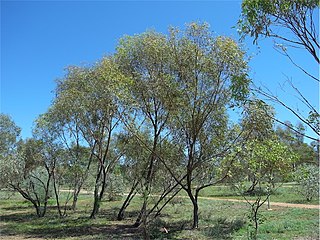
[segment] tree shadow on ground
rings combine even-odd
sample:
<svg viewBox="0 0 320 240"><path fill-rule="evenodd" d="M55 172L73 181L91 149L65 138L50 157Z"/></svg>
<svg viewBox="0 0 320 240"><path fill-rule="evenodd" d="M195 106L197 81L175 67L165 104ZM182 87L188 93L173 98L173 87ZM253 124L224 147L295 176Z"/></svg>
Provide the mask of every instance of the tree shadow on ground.
<svg viewBox="0 0 320 240"><path fill-rule="evenodd" d="M97 217L104 220L100 221L99 219L93 220L83 216L77 218L72 215L64 218L60 218L57 216L50 215L40 218L34 214L28 213L23 213L16 213L0 216L0 220L5 223L1 228L1 235L5 240L5 236L20 235L27 236L33 238L58 239L72 237L78 237L82 239L141 239L140 234L140 230L136 228L133 228L131 222L126 221L106 222L106 220L113 219L111 212L109 216L105 211Z"/></svg>
<svg viewBox="0 0 320 240"><path fill-rule="evenodd" d="M23 213L19 212L21 213L15 213L6 215L2 215L0 216L0 220L4 222L21 222L19 223L28 222L38 218L35 214L27 213Z"/></svg>
<svg viewBox="0 0 320 240"><path fill-rule="evenodd" d="M8 206L2 207L1 206L2 210L9 211L23 211L28 210L28 211L33 207L31 206L24 206L19 205L15 206Z"/></svg>
<svg viewBox="0 0 320 240"><path fill-rule="evenodd" d="M98 239L107 239L111 238L124 239L140 239L140 234L138 229L132 227L132 225L128 225L122 224L123 225L105 224L89 224L85 226L74 226L56 229L51 227L42 228L38 229L34 229L28 232L28 234L38 238L55 239L70 237L81 237L85 239L87 235L91 239L95 237Z"/></svg>
<svg viewBox="0 0 320 240"><path fill-rule="evenodd" d="M233 233L241 229L246 223L243 219L239 219L229 220L226 218L216 218L213 225L203 230L205 235L209 237L211 238L209 239L232 239L232 233Z"/></svg>
<svg viewBox="0 0 320 240"><path fill-rule="evenodd" d="M183 220L167 223L159 218L157 218L150 224L149 228L152 239L175 239L179 232L186 230L191 229L191 227L190 220Z"/></svg>

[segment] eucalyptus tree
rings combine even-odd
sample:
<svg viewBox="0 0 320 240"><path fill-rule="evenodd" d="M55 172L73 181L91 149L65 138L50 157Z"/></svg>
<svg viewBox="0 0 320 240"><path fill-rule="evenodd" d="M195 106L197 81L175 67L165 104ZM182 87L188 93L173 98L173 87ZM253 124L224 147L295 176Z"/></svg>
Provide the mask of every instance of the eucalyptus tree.
<svg viewBox="0 0 320 240"><path fill-rule="evenodd" d="M44 157L41 152L43 146L43 142L33 139L19 140L21 130L13 121L10 117L4 114L0 114L0 148L1 152L0 157L0 179L1 189L3 187L12 189L16 191L24 198L32 204L36 210L37 215L41 217L45 215L49 197L50 197L50 183L51 177L46 170L44 163Z"/></svg>
<svg viewBox="0 0 320 240"><path fill-rule="evenodd" d="M317 18L316 13L319 7L319 1L315 0L271 0L267 1L263 0L244 0L242 3L242 13L239 22L240 32L242 36L249 35L254 37L254 41L257 41L259 37L270 37L283 42L288 47L304 48L317 63L320 63L318 53L319 48L318 27L316 26ZM288 30L292 35L287 35L282 29Z"/></svg>
<svg viewBox="0 0 320 240"><path fill-rule="evenodd" d="M254 141L259 142L263 142L263 141L271 138L274 134L274 122L273 117L275 113L273 108L261 100L253 98L253 99L248 100L244 106L243 116L241 122L241 127L246 134L245 135L247 139L243 142L247 143L244 146L246 147L248 143ZM259 182L254 172L250 171L244 174L248 175L247 176L247 180L251 182L250 186L246 191L247 193L251 193L255 192L255 188ZM245 161L240 164L246 169L250 169L246 161ZM238 155L242 156L243 155L249 154L245 151L243 151ZM246 148L243 149L247 150Z"/></svg>
<svg viewBox="0 0 320 240"><path fill-rule="evenodd" d="M170 115L170 109L173 108L174 102L175 88L173 84L170 64L168 43L165 35L150 31L139 35L129 36L121 39L117 49L116 58L122 70L132 81L131 91L132 103L132 109L134 115L139 115L139 118L135 118L135 123L130 125L130 131L136 132L137 130L131 127L143 124L144 128L149 128L152 141L146 144L150 152L142 174L143 178L141 182L144 185L142 189L144 198L139 216L136 221L137 226L143 221L145 226L146 222L147 207L149 196L152 191L153 181L154 175L157 170L156 166L159 161L156 152L158 152L160 142L166 137L168 120ZM146 146L142 146L144 149Z"/></svg>
<svg viewBox="0 0 320 240"><path fill-rule="evenodd" d="M10 116L2 113L0 113L0 149L1 157L5 157L15 152L19 138L20 138L21 128L17 126Z"/></svg>
<svg viewBox="0 0 320 240"><path fill-rule="evenodd" d="M172 140L178 146L183 157L180 163L181 170L172 174L189 197L193 205L193 228L198 228L198 195L201 190L222 180L226 177L226 173L221 173L218 168L223 158L237 141L237 137L230 139L233 133L228 123L227 108L241 105L242 101L246 99L249 84L247 62L245 58L245 54L240 48L235 41L227 37L214 37L206 23L202 24L190 23L185 31L172 28L168 39L174 77L174 81L179 90L179 105L170 121L170 129L172 133ZM177 176L187 176L181 181Z"/></svg>
<svg viewBox="0 0 320 240"><path fill-rule="evenodd" d="M146 162L150 154L149 150L145 148L141 148L141 143L136 139L134 135L129 132L117 135L117 148L121 151L125 152L121 159L120 159L122 171L123 174L128 186L130 186L128 194L119 210L117 217L118 220L123 220L125 215L125 211L131 202L133 198L139 190L145 169ZM150 143L147 133L142 133L142 131L139 135L141 140L145 143Z"/></svg>
<svg viewBox="0 0 320 240"><path fill-rule="evenodd" d="M291 50L301 49L308 54L315 63L314 67L318 67L320 62L319 59L319 51L320 47L319 40L319 28L317 19L319 10L319 0L244 0L242 3L242 10L240 18L238 22L239 32L242 38L249 36L253 37L255 42L261 38L272 38L275 42L275 47L292 62L294 66L301 70L306 76L314 82L319 83L319 76L313 75L317 68L312 69L308 65L309 70L300 63L298 58L293 57ZM295 86L292 81L289 81L290 86L296 93L298 98L301 102L308 110L305 114L299 110L269 91L262 88L254 89L261 95L285 108L294 115L314 132L318 137L320 134L320 117L319 110L315 107L316 103L309 100L308 94L304 94L302 90ZM316 141L317 139L311 136L305 135L309 138ZM299 132L299 129L291 126L295 132ZM277 121L287 126L285 122L277 119Z"/></svg>
<svg viewBox="0 0 320 240"><path fill-rule="evenodd" d="M1 163L1 181L3 185L18 192L21 196L32 204L36 211L37 216L41 217L45 216L48 204L48 200L52 194L51 184L52 176L52 170L47 163L43 150L45 147L42 141L33 138L23 141L19 141L16 153L6 158L6 162Z"/></svg>
<svg viewBox="0 0 320 240"><path fill-rule="evenodd" d="M64 157L62 165L63 177L63 182L64 186L69 188L69 191L72 191L72 210L76 210L79 193L88 177L89 172L93 157L91 150L87 145L81 134L80 127L81 126L80 115L75 112L71 113L71 108L66 107L68 103L63 101L62 99L56 99L53 105L47 110L46 117L50 123L51 131L55 134L56 140L64 147Z"/></svg>
<svg viewBox="0 0 320 240"><path fill-rule="evenodd" d="M10 183L14 180L21 177L22 174L21 169L21 163L17 159L17 152L19 144L21 128L16 125L12 118L8 115L1 113L0 116L0 188L4 188L9 187Z"/></svg>
<svg viewBox="0 0 320 240"><path fill-rule="evenodd" d="M292 171L292 165L296 160L296 156L290 147L283 142L279 141L274 131L273 108L266 104L262 100L252 99L245 104L243 117L241 123L242 130L246 138L243 145L235 152L229 156L229 158L234 156L232 165L229 169L229 180L238 191L245 199L250 207L249 212L248 239L257 239L258 233L258 228L262 218L259 211L263 204L268 201L268 210L270 207L270 197L277 185L291 175ZM251 202L247 199L248 195L254 196Z"/></svg>
<svg viewBox="0 0 320 240"><path fill-rule="evenodd" d="M263 218L259 210L260 210L264 203L268 202L268 209L270 209L270 197L286 178L292 174L292 163L296 160L296 156L290 148L278 140L270 138L263 141L253 140L248 143L244 152L243 153L243 159L245 164L238 162L233 165L232 173L237 179L235 185L238 191L245 199L250 207L249 210L249 214L248 235L249 239L258 239L258 231L259 225L264 221L268 221L268 219ZM254 194L250 193L253 197L248 200L247 179L240 173L244 173L254 178L255 182L251 182L251 189L255 186ZM238 178L242 175L242 179Z"/></svg>
<svg viewBox="0 0 320 240"><path fill-rule="evenodd" d="M46 213L49 199L52 195L52 187L51 182L54 168L51 164L51 161L46 157L51 157L45 155L44 149L46 148L43 141L32 138L22 143L19 149L19 155L17 160L21 163L21 171L24 173L19 177L9 184L24 197L24 198L32 203L36 210L38 217L43 217Z"/></svg>
<svg viewBox="0 0 320 240"><path fill-rule="evenodd" d="M293 170L297 170L296 169L299 165L308 164L312 164L317 165L318 163L318 158L319 160L317 153L313 147L304 142L304 126L300 123L296 124L295 128L292 123L288 121L285 121L285 125L281 126L281 125L277 126L276 130L275 132L280 141L284 143L288 146L298 155L298 159L297 160L294 164L293 166ZM291 130L294 129L299 129L299 131L298 132Z"/></svg>
<svg viewBox="0 0 320 240"><path fill-rule="evenodd" d="M90 149L90 156L88 160L88 168L93 161L97 168L94 187L94 202L92 212L90 217L94 219L99 210L101 201L104 195L107 184L108 176L112 171L115 164L121 156L121 153L116 153L111 147L114 133L119 130L120 122L119 117L122 111L121 105L119 100L126 88L126 77L120 72L118 67L111 57L106 57L92 67L82 68L77 67L71 68L65 78L59 81L56 92L57 96L54 104L64 111L66 122L73 122L80 133L79 137L85 142L85 146Z"/></svg>

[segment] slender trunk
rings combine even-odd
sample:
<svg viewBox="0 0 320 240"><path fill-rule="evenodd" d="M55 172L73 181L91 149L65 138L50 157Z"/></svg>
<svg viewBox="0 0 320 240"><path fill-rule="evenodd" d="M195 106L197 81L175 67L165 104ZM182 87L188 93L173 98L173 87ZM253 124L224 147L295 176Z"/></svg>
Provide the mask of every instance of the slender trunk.
<svg viewBox="0 0 320 240"><path fill-rule="evenodd" d="M198 208L198 203L197 192L195 196L193 196L191 188L189 188L187 192L190 199L193 205L193 222L192 229L196 229L198 228L198 224L199 220L198 212L199 206Z"/></svg>
<svg viewBox="0 0 320 240"><path fill-rule="evenodd" d="M56 178L54 173L54 171L52 175L53 179L53 184L54 190L56 201L57 206L59 215L61 217L63 216L60 205L59 199L59 195L58 190L56 184Z"/></svg>
<svg viewBox="0 0 320 240"><path fill-rule="evenodd" d="M255 188L258 184L258 182L255 178L254 176L253 179L251 179L252 184L251 184L249 188L246 192L246 193L250 194L254 192L255 190Z"/></svg>
<svg viewBox="0 0 320 240"><path fill-rule="evenodd" d="M146 211L147 201L147 200L148 199L144 198L143 204L140 211L138 216L133 226L136 227L140 226L140 225L142 221L142 219Z"/></svg>
<svg viewBox="0 0 320 240"><path fill-rule="evenodd" d="M45 194L45 198L43 208L41 215L42 218L46 213L47 207L49 196L49 188L52 175L51 172L48 177L48 179L46 185Z"/></svg>
<svg viewBox="0 0 320 240"><path fill-rule="evenodd" d="M147 219L146 206L145 204L145 208L143 212L142 213L142 222L141 220L142 227L141 225L142 229L142 235L144 240L150 240L150 235L148 230Z"/></svg>
<svg viewBox="0 0 320 240"><path fill-rule="evenodd" d="M72 210L75 211L76 211L78 198L79 195L82 187L84 183L87 178L90 167L94 156L93 152L91 150L91 152L87 166L84 174L81 175L81 179L79 185L78 182L75 183L74 188L72 204ZM97 143L97 141L95 141L93 145L92 149L95 149L95 147ZM77 148L79 148L79 143L77 140ZM79 154L77 151L77 159L79 159Z"/></svg>
<svg viewBox="0 0 320 240"><path fill-rule="evenodd" d="M76 211L77 202L78 200L78 196L80 192L81 188L81 186L80 186L76 188L75 187L73 194L72 207L72 211Z"/></svg>
<svg viewBox="0 0 320 240"><path fill-rule="evenodd" d="M151 151L150 159L147 170L148 170L147 174L145 178L146 179L144 195L144 199L143 204L141 208L140 212L135 222L134 226L136 227L140 225L142 220L143 216L147 217L146 211L147 209L147 202L149 194L150 194L152 181L152 175L154 166L155 156L156 158L155 153L157 145L158 138L159 134L157 130L156 126L154 126L154 136L152 152Z"/></svg>
<svg viewBox="0 0 320 240"><path fill-rule="evenodd" d="M254 232L254 240L255 240L257 239L258 231L259 224L258 219L257 212L258 214L258 206L257 206L254 213L254 219L255 225L254 229L255 227Z"/></svg>
<svg viewBox="0 0 320 240"><path fill-rule="evenodd" d="M119 211L117 216L117 220L119 220L120 221L124 219L124 213L126 209L129 205L131 201L135 195L136 194L135 190L139 183L139 181L138 181L136 182L135 182L131 188L131 189L128 195L122 205Z"/></svg>
<svg viewBox="0 0 320 240"><path fill-rule="evenodd" d="M97 183L96 182L94 193L94 201L93 208L91 213L90 218L93 219L95 218L99 210L100 206L100 201L98 191L99 193L99 187Z"/></svg>
<svg viewBox="0 0 320 240"><path fill-rule="evenodd" d="M176 195L180 192L182 188L181 188L177 190L173 195L168 198L165 202L157 211L154 216L154 218L155 218L160 215L160 214L162 210ZM148 212L148 216L150 215L159 204L162 200L163 199L159 200L155 206Z"/></svg>
<svg viewBox="0 0 320 240"><path fill-rule="evenodd" d="M197 201L194 201L193 204L193 222L192 229L197 229L198 227L199 218L198 213L198 205Z"/></svg>
<svg viewBox="0 0 320 240"><path fill-rule="evenodd" d="M98 212L100 207L100 203L99 190L101 183L101 177L103 170L103 168L102 161L99 166L98 166L96 178L95 182L94 197L94 201L93 208L91 213L90 218L93 219L95 218Z"/></svg>
<svg viewBox="0 0 320 240"><path fill-rule="evenodd" d="M39 217L43 217L41 210L40 202L36 200L35 200L26 192L18 186L11 184L10 185L14 190L18 191L21 196L28 201L31 202L34 207L36 211L37 216Z"/></svg>
<svg viewBox="0 0 320 240"><path fill-rule="evenodd" d="M100 204L103 198L106 186L106 173L104 169L100 171L104 172L103 173L103 176L102 181L100 184L98 179L96 182L94 193L94 204L92 212L90 218L93 219L95 218L98 213L100 208ZM99 192L99 187L101 184L101 188ZM99 175L98 177L100 177Z"/></svg>

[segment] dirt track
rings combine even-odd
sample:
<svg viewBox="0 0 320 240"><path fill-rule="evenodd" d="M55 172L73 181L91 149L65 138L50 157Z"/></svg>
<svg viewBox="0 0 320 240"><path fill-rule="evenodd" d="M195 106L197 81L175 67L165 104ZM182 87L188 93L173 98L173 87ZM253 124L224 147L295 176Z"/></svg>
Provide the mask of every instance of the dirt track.
<svg viewBox="0 0 320 240"><path fill-rule="evenodd" d="M298 208L315 209L319 209L319 205L301 204L284 203L280 202L271 202L270 204L272 208L272 206L285 207ZM200 199L214 200L223 201L240 202L247 202L246 200L232 199L225 198L213 197L197 197ZM249 199L249 202L253 202L255 201L250 201ZM267 204L266 202L265 204Z"/></svg>
<svg viewBox="0 0 320 240"><path fill-rule="evenodd" d="M282 202L270 202L271 208L272 206L283 207L296 208L315 209L319 209L319 205L303 204L284 203ZM235 199L216 197L198 197L199 199L214 200L221 201L240 202L246 203L247 201L243 199ZM92 192L84 190L81 190L81 193L88 194L93 194ZM60 190L66 192L69 190ZM250 201L248 202L254 202L252 201L248 200ZM185 195L184 198L187 198ZM264 203L267 204L267 203L268 202ZM128 194L123 194L126 195Z"/></svg>

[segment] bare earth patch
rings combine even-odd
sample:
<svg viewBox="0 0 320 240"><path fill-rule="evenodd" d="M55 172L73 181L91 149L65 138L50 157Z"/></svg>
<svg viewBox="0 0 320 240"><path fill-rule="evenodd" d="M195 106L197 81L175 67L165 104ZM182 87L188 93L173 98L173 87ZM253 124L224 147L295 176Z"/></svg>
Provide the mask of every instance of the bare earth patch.
<svg viewBox="0 0 320 240"><path fill-rule="evenodd" d="M271 202L271 206L286 207L298 208L315 209L319 209L319 205L301 204L284 203L280 202ZM213 197L199 197L199 199L214 200L228 201L233 202L247 202L246 200L232 199L225 198ZM249 202L253 202L255 201L250 201L249 199ZM265 204L267 204L266 202Z"/></svg>

